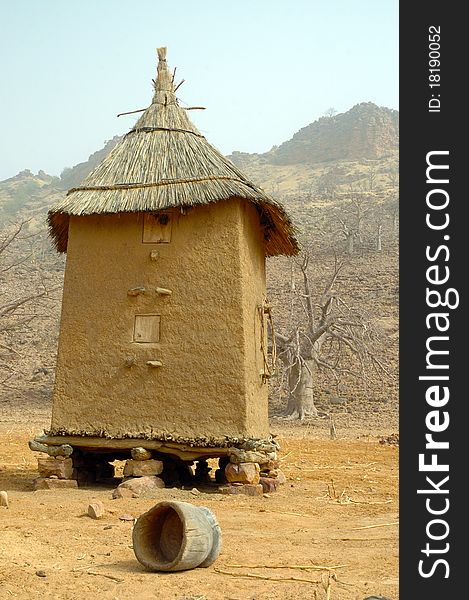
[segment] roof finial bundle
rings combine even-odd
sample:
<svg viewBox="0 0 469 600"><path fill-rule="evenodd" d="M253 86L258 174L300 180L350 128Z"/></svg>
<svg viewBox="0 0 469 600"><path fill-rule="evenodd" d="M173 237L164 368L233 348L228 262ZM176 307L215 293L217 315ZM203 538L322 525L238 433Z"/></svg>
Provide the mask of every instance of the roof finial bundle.
<svg viewBox="0 0 469 600"><path fill-rule="evenodd" d="M170 96L167 94L173 94L174 88L171 74L169 72L166 60L166 55L167 47L162 47L157 49L158 61L156 82L154 80L155 94L153 101L167 106ZM164 92L161 94L158 92Z"/></svg>

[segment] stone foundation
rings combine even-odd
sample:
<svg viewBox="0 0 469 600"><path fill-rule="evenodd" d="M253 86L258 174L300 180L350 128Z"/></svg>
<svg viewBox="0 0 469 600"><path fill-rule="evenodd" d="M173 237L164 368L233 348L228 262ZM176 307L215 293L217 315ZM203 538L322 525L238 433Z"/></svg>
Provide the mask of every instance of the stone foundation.
<svg viewBox="0 0 469 600"><path fill-rule="evenodd" d="M113 497L137 497L155 493L159 489L166 486L208 488L217 488L222 493L256 496L277 491L286 478L279 468L277 452L278 447L275 442L254 440L243 443L243 447L231 446L223 449L224 453L220 457L218 446L210 457L198 455L198 449L184 446L178 447L174 453L161 452L161 448L154 448L142 446L122 447L121 440L104 440L100 448L93 438L92 443L83 438L77 439L81 446L69 444L46 444L47 436L30 441L31 449L44 453L38 460L39 477L34 482L34 489L54 489L87 486L102 482L117 484ZM115 478L114 460L125 461L123 479ZM218 469L209 465L208 458L218 458ZM211 448L203 448L204 453L210 452Z"/></svg>

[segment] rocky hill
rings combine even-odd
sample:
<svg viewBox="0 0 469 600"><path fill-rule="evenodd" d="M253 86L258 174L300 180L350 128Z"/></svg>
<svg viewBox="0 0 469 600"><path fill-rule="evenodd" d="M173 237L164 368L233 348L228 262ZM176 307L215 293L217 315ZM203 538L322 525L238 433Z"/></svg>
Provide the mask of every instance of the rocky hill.
<svg viewBox="0 0 469 600"><path fill-rule="evenodd" d="M289 140L263 154L251 155L235 151L230 157L235 163L242 164L251 157L265 163L275 165L286 165L328 162L342 160L381 159L397 154L399 139L399 113L395 110L378 106L370 102L366 102L355 105L347 112L321 118L301 129Z"/></svg>
<svg viewBox="0 0 469 600"><path fill-rule="evenodd" d="M115 136L110 140L106 141L104 147L89 156L88 160L78 164L71 168L66 168L62 171L59 184L59 188L66 190L79 185L83 180L111 151L121 138L120 136Z"/></svg>

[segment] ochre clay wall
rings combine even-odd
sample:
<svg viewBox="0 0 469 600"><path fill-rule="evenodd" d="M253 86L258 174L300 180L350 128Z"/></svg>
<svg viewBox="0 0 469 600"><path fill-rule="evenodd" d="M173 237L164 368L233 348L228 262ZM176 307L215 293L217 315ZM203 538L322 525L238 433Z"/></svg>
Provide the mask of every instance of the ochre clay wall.
<svg viewBox="0 0 469 600"><path fill-rule="evenodd" d="M254 208L243 201L233 200L191 209L185 216L178 211L171 212L171 243L142 243L143 214L71 217L51 431L84 432L117 436L129 436L170 434L183 437L262 436L267 434L267 390L259 374L262 366L256 307L261 304L265 285L264 260L257 214ZM133 341L135 315L161 315L159 343L140 343ZM144 286L145 293L130 297L127 290ZM160 296L154 290L158 287L172 290L172 295ZM163 366L154 368L145 363L160 360ZM154 251L159 252L155 261L149 255Z"/></svg>
<svg viewBox="0 0 469 600"><path fill-rule="evenodd" d="M241 207L243 219L240 235L240 249L243 321L244 325L244 342L245 364L244 372L246 396L246 419L247 427L253 436L264 437L268 435L268 385L262 381L262 373L264 365L261 343L262 330L261 325L261 318L264 322L264 332L266 325L266 319L262 312L263 302L266 294L265 283L265 259L263 239L263 233L259 225L259 218L255 207L249 203L242 203ZM264 348L267 352L267 339L264 335Z"/></svg>

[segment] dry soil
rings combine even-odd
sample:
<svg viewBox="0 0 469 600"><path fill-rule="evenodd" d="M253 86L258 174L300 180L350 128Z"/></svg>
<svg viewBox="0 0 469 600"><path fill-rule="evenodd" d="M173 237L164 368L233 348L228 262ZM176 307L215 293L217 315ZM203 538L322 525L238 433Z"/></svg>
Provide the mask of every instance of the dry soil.
<svg viewBox="0 0 469 600"><path fill-rule="evenodd" d="M29 450L27 441L50 424L48 407L35 404L0 411L0 489L8 492L10 507L0 507L0 598L72 600L78 598L147 600L284 600L304 598L320 600L360 600L374 594L398 600L398 447L394 442L392 425L374 420L369 428L367 421L347 423L347 428L337 419L337 438L331 439L329 420L318 419L300 424L274 419L270 425L281 445L282 467L288 482L278 492L256 498L174 489L160 490L155 498L111 499L112 487L99 486L57 491L33 491L32 481L36 476L36 454ZM120 520L123 515L137 517L159 501L167 499L180 500L209 507L217 515L223 534L223 548L218 560L209 568L176 573L147 573L136 559L131 544L132 521ZM103 519L93 520L86 515L87 505L94 500L102 501L107 511Z"/></svg>

